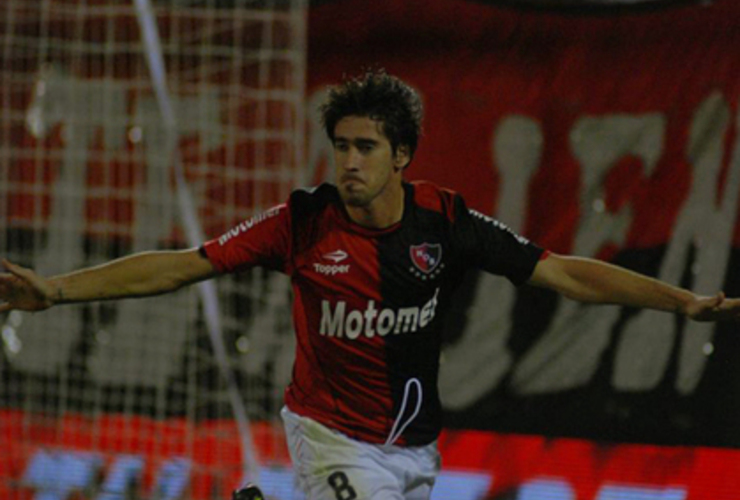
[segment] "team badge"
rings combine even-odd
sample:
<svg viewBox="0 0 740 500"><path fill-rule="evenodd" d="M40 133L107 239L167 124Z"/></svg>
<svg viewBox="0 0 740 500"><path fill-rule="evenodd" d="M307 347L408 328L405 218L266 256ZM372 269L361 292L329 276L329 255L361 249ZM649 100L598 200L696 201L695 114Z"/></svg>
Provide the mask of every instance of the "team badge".
<svg viewBox="0 0 740 500"><path fill-rule="evenodd" d="M410 248L410 256L415 269L411 267L411 271L419 277L435 276L440 272L441 266L442 248L440 244L434 244L424 243L420 245L412 245Z"/></svg>

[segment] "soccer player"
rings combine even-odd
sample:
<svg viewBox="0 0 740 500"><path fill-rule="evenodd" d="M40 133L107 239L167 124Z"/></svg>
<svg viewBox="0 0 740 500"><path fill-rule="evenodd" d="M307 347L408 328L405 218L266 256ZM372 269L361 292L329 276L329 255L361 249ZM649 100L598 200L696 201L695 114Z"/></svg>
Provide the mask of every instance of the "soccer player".
<svg viewBox="0 0 740 500"><path fill-rule="evenodd" d="M559 255L542 249L495 220L467 208L461 196L427 182L405 183L403 174L415 155L423 112L418 94L402 81L381 71L347 81L332 90L322 108L323 122L334 149L336 185L322 185L312 191L296 190L287 202L233 228L228 233L191 250L140 253L98 266L47 279L4 259L7 272L0 276L0 312L15 309L38 311L59 304L161 294L222 274L260 266L290 275L294 293L293 315L297 344L293 378L286 392L282 415L298 481L310 500L351 499L414 500L428 499L441 463L435 443L442 423L437 381L443 317L466 269L477 268L505 277L517 286L526 283L555 290L575 300L664 310L702 321L739 319L740 301L720 293L706 297L597 260Z"/></svg>

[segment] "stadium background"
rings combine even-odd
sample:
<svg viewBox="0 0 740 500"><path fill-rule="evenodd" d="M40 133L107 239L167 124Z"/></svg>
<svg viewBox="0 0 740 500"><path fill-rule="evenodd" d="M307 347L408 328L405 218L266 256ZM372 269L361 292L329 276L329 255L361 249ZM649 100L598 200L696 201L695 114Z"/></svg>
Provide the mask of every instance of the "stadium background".
<svg viewBox="0 0 740 500"><path fill-rule="evenodd" d="M173 6L159 17L173 99L180 117L174 159L167 161L167 131L159 118L135 19L120 1L112 14L102 2L40 1L38 14L69 6L69 15L57 23L24 19L19 2L10 2L5 19L2 94L2 248L12 258L52 273L140 249L187 245L187 213L176 180L153 173L183 167L205 235L213 236L284 197L291 187L330 180L329 147L313 115L326 86L367 67L383 67L420 89L427 111L424 136L408 175L457 189L478 210L493 215L552 251L600 257L706 294L721 289L740 296L738 251L740 6L731 0L636 9L518 9L462 0L330 1L313 4L302 20L280 18L289 1L265 16L245 17L239 30L213 30L209 37L183 36L220 23L225 2ZM670 315L570 304L547 292L511 286L491 277L470 275L450 319L440 383L448 427L441 441L446 470L437 498L678 499L731 499L740 496L738 326L687 324ZM97 305L5 318L3 330L0 495L29 499L40 485L28 472L41 451L94 453L104 477L120 455L144 456L140 494L156 491L161 466L177 456L188 459L187 496L221 499L243 478L244 442L254 441L267 490L290 499L286 454L274 418L289 371L292 348L286 282L257 272L218 285L226 358L220 358L207 325L208 312L197 304L209 292L186 292L145 305ZM248 438L234 423L233 387L237 387L251 424ZM228 45L260 51L254 60L240 54L236 71L229 70ZM31 46L16 42L46 36L45 57L29 57ZM69 35L68 49L57 47L65 64L53 64L54 42ZM235 85L249 89L225 100ZM93 27L104 16L110 30Z"/></svg>

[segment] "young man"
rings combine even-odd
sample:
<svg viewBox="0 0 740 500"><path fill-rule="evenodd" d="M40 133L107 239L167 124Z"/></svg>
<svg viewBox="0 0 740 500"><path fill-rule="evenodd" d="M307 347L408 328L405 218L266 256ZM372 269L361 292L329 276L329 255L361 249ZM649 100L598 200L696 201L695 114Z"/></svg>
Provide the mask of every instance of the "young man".
<svg viewBox="0 0 740 500"><path fill-rule="evenodd" d="M658 309L705 321L736 319L740 316L740 300L718 295L707 297L595 260L557 255L543 250L494 220L467 208L461 196L425 182L405 183L402 174L415 155L423 112L417 93L401 81L380 71L345 83L332 91L322 109L325 129L334 146L336 185L323 185L312 191L297 191L283 204L197 249L142 253L91 268L47 279L4 260L8 272L0 277L0 312L15 309L38 311L58 304L162 294L201 280L259 265L290 275L294 292L293 318L298 343L292 382L286 391L283 415L290 450L300 484L310 499L428 499L440 464L435 443L442 423L437 384L442 318L466 269L478 268L504 276L517 285L525 283L550 288L576 300Z"/></svg>

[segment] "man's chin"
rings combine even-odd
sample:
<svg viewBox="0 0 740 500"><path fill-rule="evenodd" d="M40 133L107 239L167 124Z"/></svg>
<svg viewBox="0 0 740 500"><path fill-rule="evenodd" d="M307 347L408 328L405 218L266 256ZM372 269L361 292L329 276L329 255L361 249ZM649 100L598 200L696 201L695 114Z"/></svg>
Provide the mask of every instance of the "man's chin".
<svg viewBox="0 0 740 500"><path fill-rule="evenodd" d="M367 197L361 193L357 192L349 192L348 190L340 189L340 196L344 204L349 206L356 207L365 207L368 203Z"/></svg>
<svg viewBox="0 0 740 500"><path fill-rule="evenodd" d="M360 208L364 207L368 205L367 201L363 198L362 199L358 197L349 197L351 198L346 198L343 200L345 205L350 206L356 208Z"/></svg>

